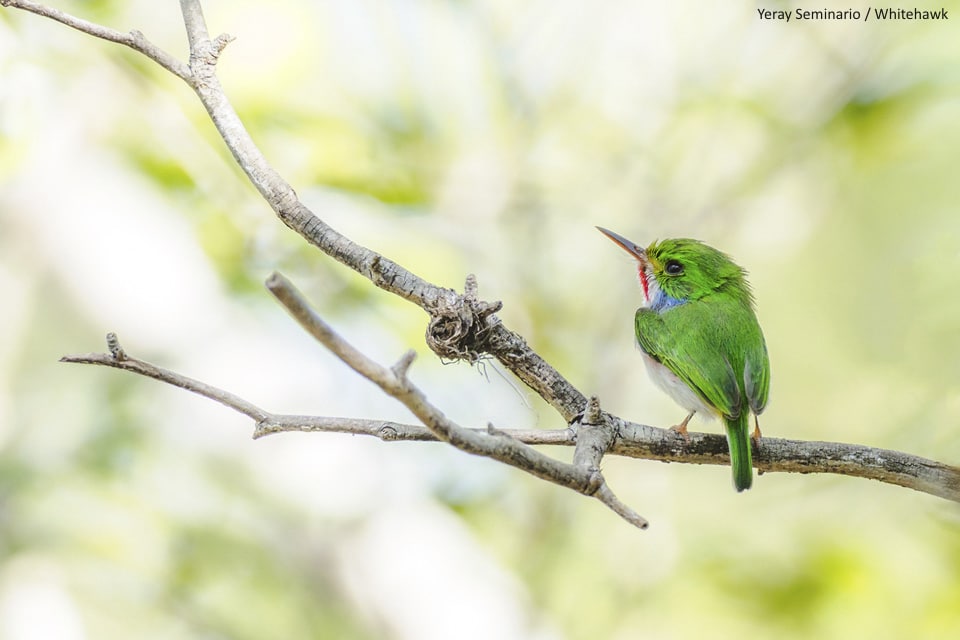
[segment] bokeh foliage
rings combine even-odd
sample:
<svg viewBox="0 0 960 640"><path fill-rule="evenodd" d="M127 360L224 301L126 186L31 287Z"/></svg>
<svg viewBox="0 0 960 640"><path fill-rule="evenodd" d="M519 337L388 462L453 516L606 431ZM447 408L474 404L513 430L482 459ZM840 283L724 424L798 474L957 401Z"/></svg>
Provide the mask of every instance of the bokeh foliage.
<svg viewBox="0 0 960 640"><path fill-rule="evenodd" d="M464 424L557 427L557 417L495 367L442 366L422 346L424 315L321 256L276 221L236 167L190 91L138 56L32 16L1 10L0 20L0 417L0 638L64 637L361 638L498 637L535 638L734 637L954 638L960 634L960 513L954 504L880 484L830 477L764 475L747 495L734 495L725 470L608 459L604 471L619 494L654 523L640 535L590 501L436 446L386 444L320 435L247 441L243 421L197 399L122 374L56 366L61 353L99 349L104 331L118 330L132 351L236 391L276 411L410 419L306 340L267 299L260 282L274 268L289 274L351 339L387 362L411 345L423 352L412 370L438 404ZM284 2L208 3L210 30L238 35L222 57L220 77L256 141L304 200L337 229L441 285L460 287L467 272L477 273L482 295L506 302L502 317L586 393L599 393L605 408L641 422L673 424L678 411L647 382L629 335L637 294L629 264L592 228L599 223L645 243L655 237L694 236L723 248L749 269L773 363L772 401L763 421L767 435L858 442L960 463L960 180L960 42L949 22L760 22L752 3L554 2ZM175 3L63 2L63 8L122 29L137 28L178 56L186 49Z"/></svg>

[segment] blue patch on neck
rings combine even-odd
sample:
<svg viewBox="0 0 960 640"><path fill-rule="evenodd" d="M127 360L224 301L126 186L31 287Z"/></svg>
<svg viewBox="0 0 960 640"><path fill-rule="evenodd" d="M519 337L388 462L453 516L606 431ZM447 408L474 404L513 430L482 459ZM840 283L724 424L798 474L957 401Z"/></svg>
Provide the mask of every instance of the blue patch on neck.
<svg viewBox="0 0 960 640"><path fill-rule="evenodd" d="M683 304L687 302L687 299L680 299L674 298L666 294L659 288L649 306L650 309L658 313L661 313L672 308Z"/></svg>

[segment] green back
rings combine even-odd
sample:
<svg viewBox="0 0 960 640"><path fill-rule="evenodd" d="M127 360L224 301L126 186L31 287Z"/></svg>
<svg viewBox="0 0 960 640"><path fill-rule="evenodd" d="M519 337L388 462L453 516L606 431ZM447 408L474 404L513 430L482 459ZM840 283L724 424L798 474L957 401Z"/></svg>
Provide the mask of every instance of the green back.
<svg viewBox="0 0 960 640"><path fill-rule="evenodd" d="M730 420L736 419L748 407L759 415L766 405L769 388L769 361L762 333L752 308L742 297L726 294L720 289L660 312L644 308L637 310L635 321L637 339L641 348L679 377L705 401Z"/></svg>

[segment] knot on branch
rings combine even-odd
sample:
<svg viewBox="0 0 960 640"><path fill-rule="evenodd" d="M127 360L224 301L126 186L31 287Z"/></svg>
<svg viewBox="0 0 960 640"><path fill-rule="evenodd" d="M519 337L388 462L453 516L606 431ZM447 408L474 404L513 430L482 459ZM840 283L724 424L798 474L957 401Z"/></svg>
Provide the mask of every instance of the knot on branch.
<svg viewBox="0 0 960 640"><path fill-rule="evenodd" d="M112 332L106 334L106 340L109 352L114 360L119 361L127 360L127 356L123 348L120 344L116 333Z"/></svg>
<svg viewBox="0 0 960 640"><path fill-rule="evenodd" d="M605 481L599 469L594 467L594 468L589 469L589 475L587 479L587 482L582 491L583 495L591 496L595 495L605 483Z"/></svg>
<svg viewBox="0 0 960 640"><path fill-rule="evenodd" d="M207 85L215 74L215 69L220 56L227 45L235 39L232 35L224 33L211 40L204 38L194 43L191 49L189 64L193 82L196 86Z"/></svg>
<svg viewBox="0 0 960 640"><path fill-rule="evenodd" d="M502 301L488 302L479 300L476 277L471 273L466 280L464 294L451 301L442 297L430 311L431 318L428 325L425 338L428 345L442 360L449 361L467 360L471 364L476 363L488 351L486 341L489 328L499 322L493 315L502 308Z"/></svg>
<svg viewBox="0 0 960 640"><path fill-rule="evenodd" d="M396 427L390 424L383 423L380 427L377 432L379 438L384 441L395 441L400 439L400 435Z"/></svg>

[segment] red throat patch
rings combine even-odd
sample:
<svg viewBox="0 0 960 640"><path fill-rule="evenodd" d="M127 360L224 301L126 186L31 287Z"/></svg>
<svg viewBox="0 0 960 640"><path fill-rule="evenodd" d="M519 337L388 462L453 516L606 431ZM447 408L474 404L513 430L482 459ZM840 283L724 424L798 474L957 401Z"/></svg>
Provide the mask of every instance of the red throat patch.
<svg viewBox="0 0 960 640"><path fill-rule="evenodd" d="M645 302L649 302L648 278L645 271L645 267L642 263L638 263L638 275L641 286L643 291Z"/></svg>

